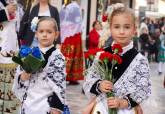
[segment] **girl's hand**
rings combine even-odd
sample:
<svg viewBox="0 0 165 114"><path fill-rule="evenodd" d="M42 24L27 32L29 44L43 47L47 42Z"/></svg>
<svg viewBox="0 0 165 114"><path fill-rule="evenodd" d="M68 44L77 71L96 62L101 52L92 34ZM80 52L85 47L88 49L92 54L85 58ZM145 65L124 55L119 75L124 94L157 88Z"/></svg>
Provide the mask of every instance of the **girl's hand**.
<svg viewBox="0 0 165 114"><path fill-rule="evenodd" d="M31 73L28 73L24 72L20 75L22 76L20 77L22 81L25 81L30 79L31 75Z"/></svg>
<svg viewBox="0 0 165 114"><path fill-rule="evenodd" d="M112 82L105 80L101 81L101 82L99 86L100 91L106 93L111 91L113 87L113 86Z"/></svg>
<svg viewBox="0 0 165 114"><path fill-rule="evenodd" d="M143 114L143 111L140 105L137 105L135 108L136 114Z"/></svg>
<svg viewBox="0 0 165 114"><path fill-rule="evenodd" d="M56 109L51 109L51 114L61 114L61 112Z"/></svg>
<svg viewBox="0 0 165 114"><path fill-rule="evenodd" d="M83 109L82 114L91 114L92 111L94 107L97 102L96 101L96 97L95 97L93 98L92 98L88 105Z"/></svg>
<svg viewBox="0 0 165 114"><path fill-rule="evenodd" d="M128 108L128 101L126 99L122 99L115 97L110 97L109 96L108 100L107 104L108 102L108 107L111 108Z"/></svg>

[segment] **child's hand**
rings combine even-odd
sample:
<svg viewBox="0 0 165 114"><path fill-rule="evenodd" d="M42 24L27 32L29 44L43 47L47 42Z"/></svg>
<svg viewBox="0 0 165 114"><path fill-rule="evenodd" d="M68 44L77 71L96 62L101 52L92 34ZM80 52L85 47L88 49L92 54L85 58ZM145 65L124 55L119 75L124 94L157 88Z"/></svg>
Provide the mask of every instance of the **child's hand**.
<svg viewBox="0 0 165 114"><path fill-rule="evenodd" d="M143 111L140 105L137 105L135 108L135 110L136 114L143 114Z"/></svg>
<svg viewBox="0 0 165 114"><path fill-rule="evenodd" d="M128 101L126 99L122 99L115 97L110 97L109 96L108 100L107 104L108 102L108 107L111 108L128 108Z"/></svg>
<svg viewBox="0 0 165 114"><path fill-rule="evenodd" d="M113 87L113 86L112 82L105 80L101 81L101 82L99 86L100 91L106 93L111 91Z"/></svg>
<svg viewBox="0 0 165 114"><path fill-rule="evenodd" d="M92 98L88 105L83 109L82 114L91 114L91 113L93 109L93 108L97 102L96 101L96 97Z"/></svg>
<svg viewBox="0 0 165 114"><path fill-rule="evenodd" d="M29 80L31 76L31 73L28 73L24 72L22 73L20 78L22 79L20 80L26 81L24 80Z"/></svg>
<svg viewBox="0 0 165 114"><path fill-rule="evenodd" d="M61 114L61 112L56 109L51 109L51 114Z"/></svg>

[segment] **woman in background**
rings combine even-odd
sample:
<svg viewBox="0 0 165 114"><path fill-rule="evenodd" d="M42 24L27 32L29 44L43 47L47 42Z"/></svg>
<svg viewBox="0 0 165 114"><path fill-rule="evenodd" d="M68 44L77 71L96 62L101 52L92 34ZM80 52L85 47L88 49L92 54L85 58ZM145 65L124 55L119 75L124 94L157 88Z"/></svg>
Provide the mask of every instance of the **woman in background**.
<svg viewBox="0 0 165 114"><path fill-rule="evenodd" d="M92 27L94 28L90 31L89 36L89 44L88 42L89 49L98 48L99 41L100 35L101 37L101 33L102 27L101 22L97 21L94 21Z"/></svg>
<svg viewBox="0 0 165 114"><path fill-rule="evenodd" d="M59 35L60 27L60 23L59 14L57 8L53 6L49 3L49 0L38 0L36 5L34 5L31 9L30 11L30 9L26 11L21 22L21 25L23 25L23 24L27 23L27 29L23 30L22 26L21 27L20 25L20 29L19 36L23 38L19 38L22 39L23 39L25 44L29 46L36 46L38 45L38 41L33 37L35 37L34 33L35 34L31 29L31 23L35 16L36 17L42 17L46 16L54 18L56 20L58 27L58 33ZM58 45L59 44L61 43L61 42L59 37L56 41ZM30 14L27 14L28 13Z"/></svg>
<svg viewBox="0 0 165 114"><path fill-rule="evenodd" d="M78 80L82 80L84 79L83 74L83 57L82 42L81 38L82 26L82 19L80 7L76 1L72 1L72 2L63 7L61 11L60 12L60 17L61 25L60 23L61 31L61 37L62 45L61 50L63 54L66 58L66 68L67 76L66 80L69 81L69 84L79 84Z"/></svg>

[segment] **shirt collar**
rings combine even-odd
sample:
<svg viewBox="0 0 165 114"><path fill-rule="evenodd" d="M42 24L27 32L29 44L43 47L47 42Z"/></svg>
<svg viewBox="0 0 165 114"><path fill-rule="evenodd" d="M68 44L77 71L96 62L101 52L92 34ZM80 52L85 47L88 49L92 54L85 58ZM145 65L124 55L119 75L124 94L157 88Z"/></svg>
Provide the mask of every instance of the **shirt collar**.
<svg viewBox="0 0 165 114"><path fill-rule="evenodd" d="M51 45L51 46L43 48L40 48L41 52L45 54L47 54L45 53L55 45Z"/></svg>

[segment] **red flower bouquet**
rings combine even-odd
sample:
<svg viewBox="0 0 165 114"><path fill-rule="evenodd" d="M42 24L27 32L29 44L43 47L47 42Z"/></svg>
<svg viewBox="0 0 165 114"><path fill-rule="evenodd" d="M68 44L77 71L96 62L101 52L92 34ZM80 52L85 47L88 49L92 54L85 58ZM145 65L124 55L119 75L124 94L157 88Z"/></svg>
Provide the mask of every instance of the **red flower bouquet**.
<svg viewBox="0 0 165 114"><path fill-rule="evenodd" d="M122 59L121 58L119 55L123 51L121 46L119 44L115 44L111 47L112 49L112 51L113 53L102 51L104 50L99 48L93 49L91 49L86 52L85 52L84 56L85 54L85 60L86 58L89 62L88 65L88 69L91 65L91 64L93 61L97 52L101 52L100 56L99 57L99 64L98 64L101 69L99 70L103 71L105 77L103 78L106 80L108 80L112 82L113 83L115 82L115 78L113 77L112 72L113 67L117 64L121 64L122 63ZM115 109L109 109L109 114L117 114L117 110ZM113 92L109 92L108 94L107 92L107 97L113 97L114 95L114 93ZM109 67L109 64L111 64L111 67Z"/></svg>
<svg viewBox="0 0 165 114"><path fill-rule="evenodd" d="M97 52L103 51L103 49L101 48L93 48L95 49L90 49L86 52L84 54L85 58L88 62L87 64L88 68L87 66L88 69L91 65L94 59Z"/></svg>
<svg viewBox="0 0 165 114"><path fill-rule="evenodd" d="M112 47L112 49L113 53L105 52L101 53L99 59L100 66L104 69L105 79L106 80L108 80L112 82L113 84L115 81L115 79L112 74L112 70L114 66L114 65L119 64L123 63L122 62L122 60L120 56L119 55L121 52L122 54L122 47L118 44L114 44ZM109 109L109 114L117 114L117 110L115 109ZM107 97L113 97L114 95L114 93L113 92L109 92L108 94L107 92ZM108 64L111 64L111 68L108 67Z"/></svg>

